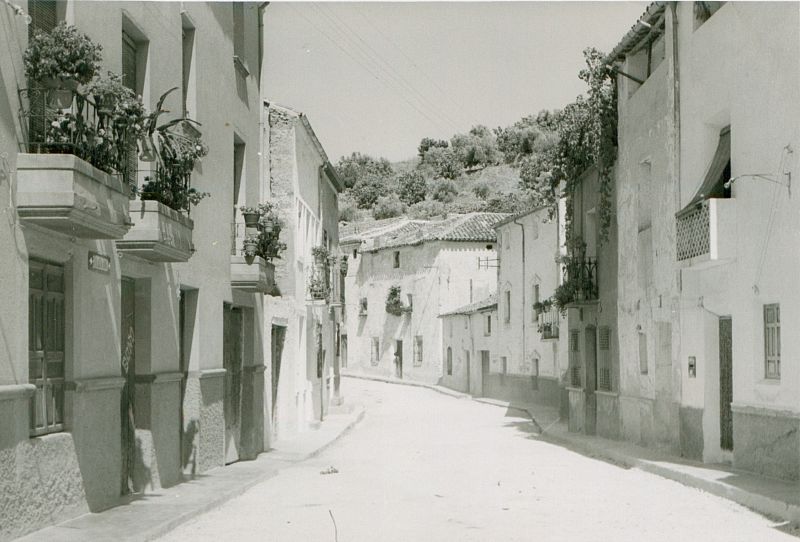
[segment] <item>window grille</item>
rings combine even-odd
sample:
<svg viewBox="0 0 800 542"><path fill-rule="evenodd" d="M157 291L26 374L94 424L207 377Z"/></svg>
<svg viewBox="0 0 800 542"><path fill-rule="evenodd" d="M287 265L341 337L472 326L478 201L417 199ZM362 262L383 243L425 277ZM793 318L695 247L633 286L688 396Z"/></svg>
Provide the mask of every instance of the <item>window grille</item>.
<svg viewBox="0 0 800 542"><path fill-rule="evenodd" d="M779 304L764 305L764 329L765 351L765 377L769 379L780 379L780 311Z"/></svg>
<svg viewBox="0 0 800 542"><path fill-rule="evenodd" d="M599 346L598 389L604 391L612 391L611 367L610 344L610 328L602 326L599 330Z"/></svg>
<svg viewBox="0 0 800 542"><path fill-rule="evenodd" d="M694 207L679 215L676 220L677 258L679 262L709 253L710 249L710 217L708 200L704 200Z"/></svg>
<svg viewBox="0 0 800 542"><path fill-rule="evenodd" d="M418 367L422 365L423 357L423 336L415 336L414 341L413 362L414 366Z"/></svg>

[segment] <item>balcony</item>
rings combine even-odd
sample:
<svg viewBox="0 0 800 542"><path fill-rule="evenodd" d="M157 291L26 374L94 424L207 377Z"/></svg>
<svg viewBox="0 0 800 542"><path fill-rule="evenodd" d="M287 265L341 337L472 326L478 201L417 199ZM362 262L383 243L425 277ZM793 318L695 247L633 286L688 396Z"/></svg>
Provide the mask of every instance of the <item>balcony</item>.
<svg viewBox="0 0 800 542"><path fill-rule="evenodd" d="M126 184L129 170L136 160L136 145L125 132L118 131L108 117L100 114L92 102L82 96L70 95L58 97L55 89L20 89L20 100L24 105L20 113L27 153L19 153L17 161L18 176L17 199L17 211L23 221L79 238L94 239L121 239L129 228L128 201L130 190Z"/></svg>
<svg viewBox="0 0 800 542"><path fill-rule="evenodd" d="M553 297L556 307L565 307L595 302L598 298L598 274L597 262L595 258L585 256L581 251L576 254L566 257L562 264L563 281L556 289Z"/></svg>
<svg viewBox="0 0 800 542"><path fill-rule="evenodd" d="M130 200L130 217L133 223L132 227L122 240L116 242L117 249L126 253L135 255L154 262L187 262L194 251L192 240L193 222L187 215L169 208L160 202L150 200L144 201L136 200Z"/></svg>
<svg viewBox="0 0 800 542"><path fill-rule="evenodd" d="M538 330L543 340L555 339L559 339L559 333L560 315L559 311L556 307L552 307L547 310L538 313L537 318L537 322Z"/></svg>
<svg viewBox="0 0 800 542"><path fill-rule="evenodd" d="M677 261L684 267L703 268L730 261L736 257L736 200L727 198L711 198L697 203L676 214Z"/></svg>
<svg viewBox="0 0 800 542"><path fill-rule="evenodd" d="M231 272L231 284L232 288L249 293L259 293L270 294L275 291L274 265L262 257L246 254L243 245L245 234L249 228L246 228L244 223L232 223L231 228L231 255L230 260Z"/></svg>
<svg viewBox="0 0 800 542"><path fill-rule="evenodd" d="M72 154L34 154L20 153L17 157L17 211L20 218L25 224L32 224L75 237L89 239L122 239L130 227L129 212L129 189L121 179L100 170Z"/></svg>

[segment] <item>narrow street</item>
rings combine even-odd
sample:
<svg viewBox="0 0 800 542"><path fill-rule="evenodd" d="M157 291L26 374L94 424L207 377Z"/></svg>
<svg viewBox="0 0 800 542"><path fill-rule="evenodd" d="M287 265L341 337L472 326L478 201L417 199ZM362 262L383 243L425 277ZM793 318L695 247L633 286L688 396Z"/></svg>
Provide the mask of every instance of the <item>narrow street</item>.
<svg viewBox="0 0 800 542"><path fill-rule="evenodd" d="M694 540L700 537L705 541L797 540L773 527L776 523L728 501L634 469L627 470L536 439L531 423L516 412L464 399L448 397L427 389L351 379L343 380L345 401L364 403L367 412L363 422L318 456L288 469L237 498L166 535L164 541L234 540L241 541L377 541L648 540ZM323 474L332 467L338 472Z"/></svg>

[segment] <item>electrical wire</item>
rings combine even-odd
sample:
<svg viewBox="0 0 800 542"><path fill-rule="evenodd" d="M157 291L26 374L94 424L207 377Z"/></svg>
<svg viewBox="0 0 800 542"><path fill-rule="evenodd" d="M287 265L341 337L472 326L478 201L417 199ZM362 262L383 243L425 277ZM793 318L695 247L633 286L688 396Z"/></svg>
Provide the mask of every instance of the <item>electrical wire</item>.
<svg viewBox="0 0 800 542"><path fill-rule="evenodd" d="M328 17L340 31L346 40L359 49L362 54L387 74L402 87L416 95L418 100L441 118L451 125L453 130L457 130L456 126L457 122L450 117L438 106L419 91L388 61L371 45L362 38L361 34L333 11L319 3L312 4L319 12ZM360 45L348 37L352 34L362 45ZM342 26L346 31L342 30Z"/></svg>
<svg viewBox="0 0 800 542"><path fill-rule="evenodd" d="M400 92L399 92L381 77L355 57L346 49L342 46L325 31L298 9L291 3L284 4L290 7L336 47L340 50L357 65L374 78L383 84L390 90L396 94L419 114L434 125L441 126L440 122L432 118L418 107Z"/></svg>

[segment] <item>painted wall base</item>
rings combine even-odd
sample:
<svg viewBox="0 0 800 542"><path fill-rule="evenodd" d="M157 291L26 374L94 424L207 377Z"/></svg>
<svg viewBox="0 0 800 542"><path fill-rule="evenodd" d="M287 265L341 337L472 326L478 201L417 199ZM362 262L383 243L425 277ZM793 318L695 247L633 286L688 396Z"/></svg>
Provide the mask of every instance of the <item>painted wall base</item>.
<svg viewBox="0 0 800 542"><path fill-rule="evenodd" d="M700 461L703 459L704 445L703 420L703 409L681 406L679 410L680 456L690 459Z"/></svg>
<svg viewBox="0 0 800 542"><path fill-rule="evenodd" d="M596 434L601 437L612 439L618 439L620 435L620 424L619 401L617 394L607 393L595 392L594 396L596 401L597 416L596 425Z"/></svg>
<svg viewBox="0 0 800 542"><path fill-rule="evenodd" d="M793 413L752 407L734 407L733 417L734 437L734 468L746 470L769 476L791 480L800 480L800 417Z"/></svg>
<svg viewBox="0 0 800 542"><path fill-rule="evenodd" d="M557 379L522 375L506 375L495 373L490 373L483 376L483 391L482 396L509 401L515 401L539 404L555 407L559 407L560 401L561 387Z"/></svg>

